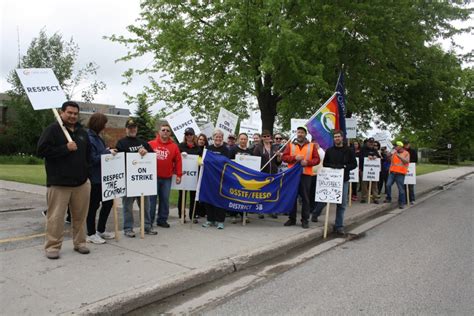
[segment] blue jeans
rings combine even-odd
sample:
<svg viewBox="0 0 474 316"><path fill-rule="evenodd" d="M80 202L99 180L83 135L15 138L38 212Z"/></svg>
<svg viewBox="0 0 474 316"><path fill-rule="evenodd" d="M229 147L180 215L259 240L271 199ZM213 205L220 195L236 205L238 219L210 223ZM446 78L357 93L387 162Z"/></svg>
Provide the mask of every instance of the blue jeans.
<svg viewBox="0 0 474 316"><path fill-rule="evenodd" d="M122 197L123 211L123 215L124 221L123 226L124 232L133 230L134 226L133 209L133 204L135 200L140 209L140 197ZM144 196L144 214L145 230L151 229L152 223L150 219L149 204L149 196Z"/></svg>
<svg viewBox="0 0 474 316"><path fill-rule="evenodd" d="M343 228L344 215L348 200L349 182L347 181L343 183L343 191L342 202L341 204L337 204L336 211L335 225L334 228L336 229ZM314 217L318 217L320 215L324 208L327 204L325 203L320 202L316 202L316 205L312 213Z"/></svg>
<svg viewBox="0 0 474 316"><path fill-rule="evenodd" d="M150 196L150 220L152 224L155 220L157 201L159 198L158 214L157 223L162 223L167 222L169 214L169 200L171 188L171 184L172 178L158 178L157 183L157 195L153 196Z"/></svg>
<svg viewBox="0 0 474 316"><path fill-rule="evenodd" d="M414 202L415 200L415 185L411 184L409 184L408 187L408 194L406 191L406 184L405 187L405 195L409 194L409 198L410 202Z"/></svg>
<svg viewBox="0 0 474 316"><path fill-rule="evenodd" d="M398 202L399 206L403 206L406 202L404 186L404 183L405 175L397 173L394 173L390 172L388 176L386 187L386 198L389 202L390 201L392 200L391 191L394 181L397 185L399 193Z"/></svg>

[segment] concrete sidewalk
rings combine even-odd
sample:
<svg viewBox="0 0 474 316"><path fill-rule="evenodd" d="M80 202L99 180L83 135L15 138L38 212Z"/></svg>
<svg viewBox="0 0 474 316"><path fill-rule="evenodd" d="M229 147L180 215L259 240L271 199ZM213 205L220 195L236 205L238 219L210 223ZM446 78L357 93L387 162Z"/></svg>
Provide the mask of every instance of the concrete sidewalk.
<svg viewBox="0 0 474 316"><path fill-rule="evenodd" d="M203 228L199 225L179 224L175 209L170 219L171 229L158 228L158 236L145 235L145 239L121 237L119 241L111 241L103 245L89 245L92 254L81 255L73 251L70 239L64 242L60 260L47 260L42 245L0 251L1 274L0 279L1 314L12 315L87 314L91 313L120 314L184 290L259 263L284 253L292 249L322 236L322 223L310 223L310 230L303 230L300 226L282 227L286 217L258 219L251 214L251 223L245 226L231 224L227 220L225 229ZM418 196L436 189L474 171L474 167L460 167L417 177L416 191ZM394 206L386 204L370 205L355 202L346 211L345 224L349 225ZM0 189L45 195L44 187L26 185L0 180ZM330 223L334 221L334 210L331 210ZM394 198L398 194L393 186Z"/></svg>

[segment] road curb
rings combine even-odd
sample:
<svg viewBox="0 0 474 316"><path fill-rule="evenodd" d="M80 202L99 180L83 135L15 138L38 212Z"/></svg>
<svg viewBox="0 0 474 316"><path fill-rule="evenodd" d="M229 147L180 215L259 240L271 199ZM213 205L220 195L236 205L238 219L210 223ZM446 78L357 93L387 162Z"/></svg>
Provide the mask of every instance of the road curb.
<svg viewBox="0 0 474 316"><path fill-rule="evenodd" d="M292 237L255 249L255 250L219 260L211 264L207 267L193 270L187 272L178 277L174 276L159 282L159 284L153 282L148 285L143 285L82 307L73 311L69 311L62 314L87 315L118 315L126 313L141 307L158 301L170 296L203 284L216 280L232 273L246 269L286 253L293 249L306 245L322 237L323 233L323 227L316 227L311 229L303 231ZM396 203L378 205L374 204L374 206L357 214L345 218L345 225L348 226L376 215L396 208ZM429 188L417 193L418 198L426 195L433 191L442 189L467 176L474 173L474 170L446 183Z"/></svg>

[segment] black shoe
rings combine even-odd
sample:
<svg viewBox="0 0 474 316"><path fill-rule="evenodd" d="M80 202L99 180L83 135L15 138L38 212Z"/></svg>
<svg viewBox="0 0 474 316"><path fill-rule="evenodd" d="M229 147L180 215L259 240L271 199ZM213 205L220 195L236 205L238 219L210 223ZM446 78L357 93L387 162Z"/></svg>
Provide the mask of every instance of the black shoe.
<svg viewBox="0 0 474 316"><path fill-rule="evenodd" d="M318 217L316 216L312 216L311 218L311 222L315 222L314 223L318 222Z"/></svg>
<svg viewBox="0 0 474 316"><path fill-rule="evenodd" d="M373 200L374 205L375 204L379 204L379 201L377 200Z"/></svg>
<svg viewBox="0 0 474 316"><path fill-rule="evenodd" d="M342 237L346 235L344 230L343 228L339 228L337 229L333 232L337 235L335 236L340 236Z"/></svg>
<svg viewBox="0 0 474 316"><path fill-rule="evenodd" d="M150 229L145 229L145 234L150 235L156 235L159 233L157 232L154 230L152 229L154 228L148 228Z"/></svg>
<svg viewBox="0 0 474 316"><path fill-rule="evenodd" d="M309 226L308 222L305 221L304 223L303 221L301 225L303 229L308 229L309 227Z"/></svg>
<svg viewBox="0 0 474 316"><path fill-rule="evenodd" d="M399 209L404 209L404 205L399 205Z"/></svg>
<svg viewBox="0 0 474 316"><path fill-rule="evenodd" d="M260 219L264 219L264 215L261 214L257 217Z"/></svg>
<svg viewBox="0 0 474 316"><path fill-rule="evenodd" d="M387 199L386 200L385 198L384 203L391 203L391 200Z"/></svg>
<svg viewBox="0 0 474 316"><path fill-rule="evenodd" d="M366 200L361 200L360 203L366 203Z"/></svg>
<svg viewBox="0 0 474 316"><path fill-rule="evenodd" d="M199 223L198 219L196 217L193 221L194 225L195 224Z"/></svg>
<svg viewBox="0 0 474 316"><path fill-rule="evenodd" d="M271 214L270 217L274 219L277 219L278 217L279 216L275 214Z"/></svg>
<svg viewBox="0 0 474 316"><path fill-rule="evenodd" d="M288 221L284 223L284 226L291 226L296 225L296 221L291 219L288 220Z"/></svg>
<svg viewBox="0 0 474 316"><path fill-rule="evenodd" d="M165 228L169 228L171 226L166 222L158 222L157 225L158 226Z"/></svg>

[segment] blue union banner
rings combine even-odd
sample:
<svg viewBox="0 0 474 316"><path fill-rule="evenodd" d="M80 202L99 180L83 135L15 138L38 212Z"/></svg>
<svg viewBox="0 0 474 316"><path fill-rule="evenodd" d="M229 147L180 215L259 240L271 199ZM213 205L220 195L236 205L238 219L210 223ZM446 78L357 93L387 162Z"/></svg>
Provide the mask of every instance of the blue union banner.
<svg viewBox="0 0 474 316"><path fill-rule="evenodd" d="M282 213L291 211L295 201L298 190L302 169L300 163L284 172L276 174L270 174L259 172L238 164L227 158L211 152L207 152L203 161L204 166L199 193L199 200L230 211L258 213Z"/></svg>

